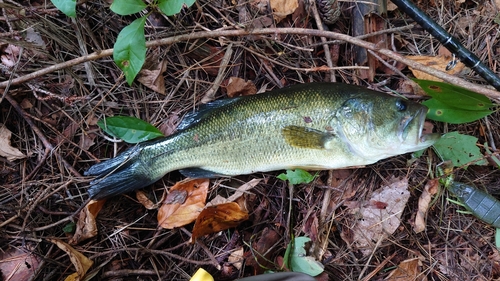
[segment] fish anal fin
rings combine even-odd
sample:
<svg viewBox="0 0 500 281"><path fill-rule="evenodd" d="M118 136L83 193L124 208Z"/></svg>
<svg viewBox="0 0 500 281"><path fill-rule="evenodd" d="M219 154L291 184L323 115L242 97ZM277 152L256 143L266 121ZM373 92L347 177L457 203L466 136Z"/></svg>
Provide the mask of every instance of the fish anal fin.
<svg viewBox="0 0 500 281"><path fill-rule="evenodd" d="M282 129L282 134L285 139L287 143L293 146L302 148L319 149L329 149L332 143L331 143L334 138L334 135L330 133L311 128L299 126L287 126Z"/></svg>
<svg viewBox="0 0 500 281"><path fill-rule="evenodd" d="M222 175L218 173L200 168L187 168L179 170L180 173L186 177L193 178L210 178L223 177L226 175Z"/></svg>

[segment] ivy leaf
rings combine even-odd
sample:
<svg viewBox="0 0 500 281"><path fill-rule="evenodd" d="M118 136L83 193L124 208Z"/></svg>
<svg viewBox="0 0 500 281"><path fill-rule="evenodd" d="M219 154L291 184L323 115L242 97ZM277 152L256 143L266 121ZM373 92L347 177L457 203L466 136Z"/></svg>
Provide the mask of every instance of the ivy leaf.
<svg viewBox="0 0 500 281"><path fill-rule="evenodd" d="M299 272L307 274L311 276L316 276L320 274L324 271L324 267L321 263L317 261L312 257L307 255L305 248L306 244L312 240L309 237L300 237L292 238L292 241L288 245L284 257L285 262L289 261L284 265L294 272Z"/></svg>
<svg viewBox="0 0 500 281"><path fill-rule="evenodd" d="M115 62L124 73L128 83L130 86L141 69L145 61L146 55L146 45L144 31L144 25L147 18L144 16L133 21L132 23L121 30L114 45L113 58Z"/></svg>
<svg viewBox="0 0 500 281"><path fill-rule="evenodd" d="M113 117L109 117L104 120L99 120L97 123L100 128L110 135L123 140L128 143L132 143L133 144L149 140L159 137L164 136L157 128L150 124L140 119L134 117L126 116L115 116Z"/></svg>
<svg viewBox="0 0 500 281"><path fill-rule="evenodd" d="M77 4L76 0L51 0L55 7L65 14L66 16L71 17L76 17L76 4Z"/></svg>
<svg viewBox="0 0 500 281"><path fill-rule="evenodd" d="M430 99L421 103L429 108L429 110L427 114L427 118L436 121L445 122L453 124L459 124L471 122L478 120L482 118L491 114L493 112L490 110L467 110L455 107L453 107L434 98Z"/></svg>
<svg viewBox="0 0 500 281"><path fill-rule="evenodd" d="M176 14L180 12L184 4L188 7L189 7L195 3L195 0L159 0L158 2L158 6L161 11L168 16L171 16Z"/></svg>
<svg viewBox="0 0 500 281"><path fill-rule="evenodd" d="M476 144L478 139L472 136L459 134L458 132L451 132L442 136L433 146L434 150L440 157L444 161L450 160L456 168L457 167L470 163L474 165L487 165L488 163L484 158ZM473 162L475 160L479 161Z"/></svg>
<svg viewBox="0 0 500 281"><path fill-rule="evenodd" d="M115 13L123 16L132 14L137 13L145 9L148 6L141 0L114 0L110 7L111 10Z"/></svg>
<svg viewBox="0 0 500 281"><path fill-rule="evenodd" d="M298 169L294 170L286 170L286 174L282 173L276 177L284 181L288 180L291 184L295 184L310 183L314 178L315 177L308 172L301 169Z"/></svg>
<svg viewBox="0 0 500 281"><path fill-rule="evenodd" d="M442 82L415 79L416 83L430 96L450 107L473 111L486 111L495 105L485 96L457 86Z"/></svg>

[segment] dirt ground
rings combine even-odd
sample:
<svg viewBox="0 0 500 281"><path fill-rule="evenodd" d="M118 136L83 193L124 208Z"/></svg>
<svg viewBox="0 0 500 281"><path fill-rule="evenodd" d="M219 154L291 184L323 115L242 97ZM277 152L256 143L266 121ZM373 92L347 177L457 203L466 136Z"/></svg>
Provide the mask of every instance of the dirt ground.
<svg viewBox="0 0 500 281"><path fill-rule="evenodd" d="M164 81L164 89L151 90L152 83L135 81L130 87L106 50L111 49L120 30L134 20L135 16L118 16L110 10L107 1L80 1L77 6L77 18L68 18L46 1L0 1L0 57L0 124L0 145L16 150L0 158L0 269L4 280L63 280L75 272L85 275L81 280L188 280L201 267L220 280L230 280L282 269L282 260L292 235L312 238L309 255L325 266L317 280L492 280L500 278L500 254L495 245L495 229L470 215L457 212L463 208L447 200L451 195L445 190L436 193L425 217L425 230L419 233L414 231L418 202L426 184L436 175L436 166L442 160L430 149L417 159L409 154L391 158L363 168L321 172L311 183L295 185L292 190L286 182L276 178L282 171L210 180L207 202L219 195L228 198L239 187L255 179L261 180L243 196L250 218L234 227L203 236L191 243L193 223L167 230L158 226L157 206L147 207L133 192L107 199L94 222L79 213L89 197L86 191L92 178L82 175L90 166L113 156L131 145L111 139L98 127L97 120L114 115L135 116L152 124L166 134L171 134L185 114L194 110L203 102L244 92L267 91L298 83L333 81L358 85L393 94L397 92L415 101L425 100L406 82L415 75L402 63L387 55L370 56L367 62L359 61L359 46L332 38L320 39L314 31L328 30L347 35L353 35L353 14L357 4L342 1L340 18L333 24L319 25L317 14L304 3L280 21L272 15L267 1L198 1L171 18L153 12L146 23L146 41L157 42L148 47L145 80ZM498 1L422 1L415 2L447 30L453 34L495 72L499 73L500 37L498 18L500 7ZM402 55L449 56L439 43L409 18L390 5L389 11L380 17L372 16L367 32L378 32L378 36L360 37L364 42ZM399 180L404 184L408 198L393 231L365 245L358 243L360 208L385 209L385 202L370 200L373 192ZM433 121L435 133L456 131L476 137L482 153L486 142L494 153L499 142L500 116L496 113L478 121L457 126ZM491 164L454 169L456 179L487 191L498 198L500 194L498 168ZM166 190L184 178L177 172L173 172L142 191L153 204L160 201ZM95 232L86 239L75 239L74 228L78 221L84 226L95 224ZM481 78L465 68L454 76L479 85L486 85ZM84 270L79 254L93 263ZM264 28L272 31L253 36L250 31ZM301 29L301 32L281 32L279 28ZM247 82L230 85L237 76ZM80 269L75 268L75 259L80 261Z"/></svg>

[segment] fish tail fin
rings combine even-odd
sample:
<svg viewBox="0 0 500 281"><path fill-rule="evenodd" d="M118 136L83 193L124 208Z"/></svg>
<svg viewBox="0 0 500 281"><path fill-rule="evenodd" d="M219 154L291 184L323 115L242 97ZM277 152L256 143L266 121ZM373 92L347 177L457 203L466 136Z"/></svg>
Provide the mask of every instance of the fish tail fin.
<svg viewBox="0 0 500 281"><path fill-rule="evenodd" d="M102 199L116 195L137 190L155 182L158 179L151 179L142 164L140 155L143 148L140 144L125 151L116 157L94 165L87 170L83 175L90 176L97 176L94 180L90 182L90 186L87 191L92 199Z"/></svg>

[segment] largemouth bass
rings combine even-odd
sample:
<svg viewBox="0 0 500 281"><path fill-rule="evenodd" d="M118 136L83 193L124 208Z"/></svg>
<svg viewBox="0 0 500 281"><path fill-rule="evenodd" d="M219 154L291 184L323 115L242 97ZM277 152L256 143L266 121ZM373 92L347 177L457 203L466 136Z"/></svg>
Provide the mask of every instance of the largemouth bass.
<svg viewBox="0 0 500 281"><path fill-rule="evenodd" d="M257 95L220 100L204 106L197 113L186 116L175 134L136 145L116 157L92 166L84 175L96 176L87 192L93 199L100 199L142 188L155 182L171 171L178 170L187 177L206 177L229 176L285 169L300 168L308 170L335 169L372 164L382 159L422 149L432 145L440 136L436 134L422 134L427 108L417 103L360 87L337 83L312 83L297 85Z"/></svg>

